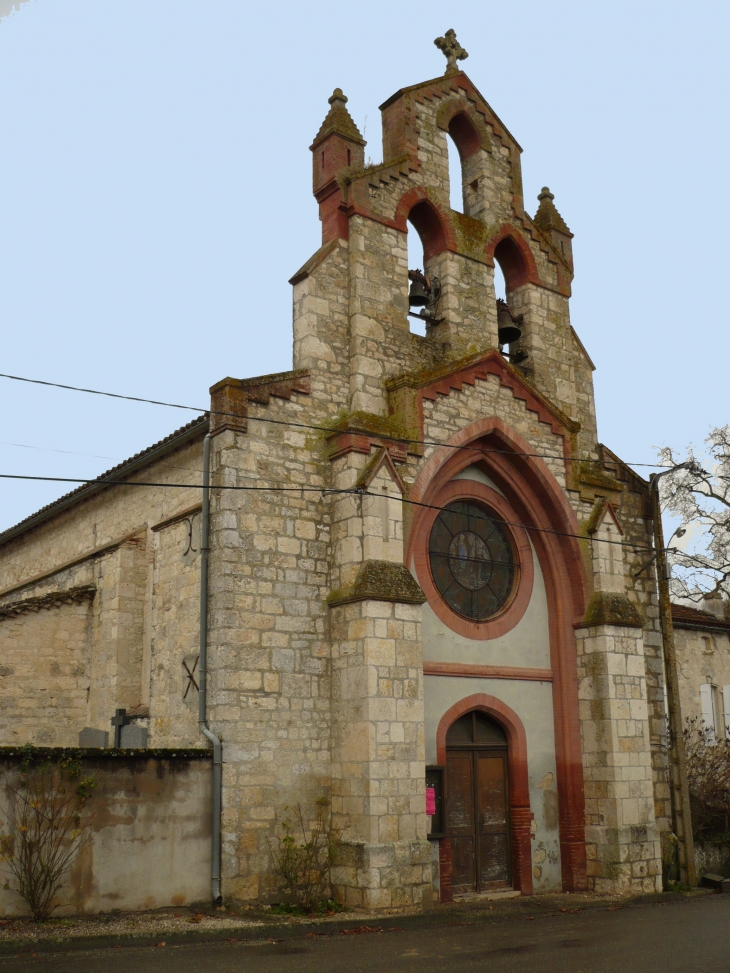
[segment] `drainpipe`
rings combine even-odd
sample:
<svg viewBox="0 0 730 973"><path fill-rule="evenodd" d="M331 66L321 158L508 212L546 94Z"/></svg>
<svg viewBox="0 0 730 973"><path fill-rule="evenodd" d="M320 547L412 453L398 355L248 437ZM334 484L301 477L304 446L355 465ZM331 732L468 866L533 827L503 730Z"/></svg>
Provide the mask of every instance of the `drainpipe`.
<svg viewBox="0 0 730 973"><path fill-rule="evenodd" d="M650 490L656 557L656 568L659 603L659 616L662 638L665 685L667 697L667 713L670 767L670 790L674 831L679 841L680 880L691 886L697 886L692 827L681 710L669 585L669 568L666 556L660 502L659 479L668 473L691 465L686 463L650 477Z"/></svg>
<svg viewBox="0 0 730 973"><path fill-rule="evenodd" d="M201 525L200 606L199 667L199 729L213 747L212 841L211 880L212 901L216 904L220 904L222 900L221 889L221 820L222 798L222 749L221 740L207 726L207 685L208 665L207 660L208 638L208 590L209 544L210 482L210 433L204 437L203 456L203 480Z"/></svg>

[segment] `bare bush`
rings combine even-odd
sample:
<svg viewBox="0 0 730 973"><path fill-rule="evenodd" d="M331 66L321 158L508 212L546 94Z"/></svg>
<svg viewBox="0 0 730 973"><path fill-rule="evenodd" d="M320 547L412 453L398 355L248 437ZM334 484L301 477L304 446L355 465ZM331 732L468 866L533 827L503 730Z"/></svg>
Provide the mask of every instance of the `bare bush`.
<svg viewBox="0 0 730 973"><path fill-rule="evenodd" d="M726 739L716 740L714 729L707 727L700 718L687 719L684 732L688 784L691 798L693 829L698 835L724 829L730 810L730 742Z"/></svg>
<svg viewBox="0 0 730 973"><path fill-rule="evenodd" d="M334 862L335 844L333 836L329 801L324 797L317 800L314 820L308 826L301 805L286 808L287 816L281 823L283 834L278 840L278 847L270 842L274 868L282 882L283 891L294 899L295 903L306 912L318 908L329 894L331 868Z"/></svg>
<svg viewBox="0 0 730 973"><path fill-rule="evenodd" d="M63 885L65 874L75 858L93 817L88 804L96 784L92 776L83 776L83 768L79 760L69 756L54 761L29 746L21 762L17 783L12 783L6 778L5 787L9 800L7 833L0 834L0 859L6 862L15 881L15 890L27 902L34 920L45 920L56 907L55 897Z"/></svg>

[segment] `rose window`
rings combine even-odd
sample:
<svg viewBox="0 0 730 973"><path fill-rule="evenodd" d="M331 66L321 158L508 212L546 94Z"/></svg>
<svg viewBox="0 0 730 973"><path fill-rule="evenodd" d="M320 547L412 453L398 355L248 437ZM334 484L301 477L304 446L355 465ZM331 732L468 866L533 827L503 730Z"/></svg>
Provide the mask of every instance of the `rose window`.
<svg viewBox="0 0 730 973"><path fill-rule="evenodd" d="M518 571L511 541L503 522L486 508L470 500L451 502L437 517L431 532L429 547L430 566L436 588L452 610L471 620L483 621L499 613L509 601L514 589Z"/></svg>

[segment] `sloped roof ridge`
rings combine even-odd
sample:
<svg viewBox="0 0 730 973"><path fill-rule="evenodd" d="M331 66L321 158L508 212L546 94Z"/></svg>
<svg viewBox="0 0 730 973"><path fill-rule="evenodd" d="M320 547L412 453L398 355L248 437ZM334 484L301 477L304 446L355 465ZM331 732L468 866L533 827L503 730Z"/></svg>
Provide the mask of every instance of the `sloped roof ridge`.
<svg viewBox="0 0 730 973"><path fill-rule="evenodd" d="M56 509L63 509L71 503L84 498L84 494L92 494L105 485L104 481L128 474L140 467L146 465L145 460L153 461L156 457L151 455L174 444L176 440L193 438L198 431L202 433L209 425L209 415L206 411L202 416L197 417L157 442L130 457L101 474L91 482L82 484L48 504L4 531L0 533L0 545L35 525L49 518Z"/></svg>
<svg viewBox="0 0 730 973"><path fill-rule="evenodd" d="M675 625L691 624L693 627L704 628L718 628L730 630L730 620L721 619L712 613L688 606L672 603L671 606L672 618Z"/></svg>
<svg viewBox="0 0 730 973"><path fill-rule="evenodd" d="M489 103L469 77L463 70L457 73L448 75L442 75L429 80L399 89L379 106L379 110L383 110L401 96L429 86L446 83L447 85L452 86L461 79L465 79L472 90L489 110L495 120L521 153L522 148L510 131Z"/></svg>

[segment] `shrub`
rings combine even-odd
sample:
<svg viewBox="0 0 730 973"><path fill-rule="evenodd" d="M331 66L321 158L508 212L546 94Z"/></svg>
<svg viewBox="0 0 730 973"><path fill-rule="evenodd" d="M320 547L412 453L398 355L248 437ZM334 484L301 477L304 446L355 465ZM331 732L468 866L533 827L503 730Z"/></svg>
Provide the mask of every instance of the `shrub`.
<svg viewBox="0 0 730 973"><path fill-rule="evenodd" d="M65 873L77 855L93 816L88 805L96 784L92 776L84 777L81 762L73 757L64 757L54 760L41 754L29 745L22 759L17 783L6 782L6 791L9 798L8 833L0 835L0 859L6 862L15 881L15 891L26 900L34 920L45 920L58 905L53 900L63 885Z"/></svg>
<svg viewBox="0 0 730 973"><path fill-rule="evenodd" d="M715 740L715 733L700 720L687 718L684 731L688 785L690 793L693 830L699 836L727 828L727 817L730 813L730 742L726 739Z"/></svg>
<svg viewBox="0 0 730 973"><path fill-rule="evenodd" d="M283 834L278 839L278 847L270 842L274 868L282 883L283 891L294 899L295 903L304 911L309 912L317 908L326 900L330 885L330 874L334 859L335 842L333 836L329 801L323 797L316 801L315 817L308 828L301 804L283 809L289 814L281 823Z"/></svg>

